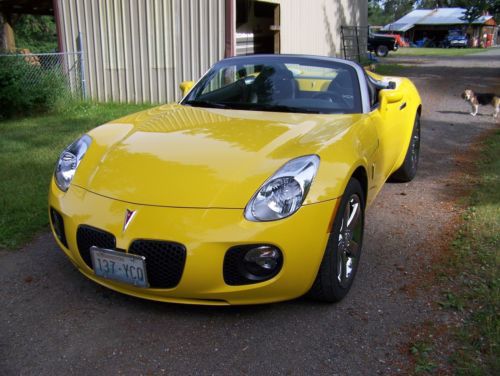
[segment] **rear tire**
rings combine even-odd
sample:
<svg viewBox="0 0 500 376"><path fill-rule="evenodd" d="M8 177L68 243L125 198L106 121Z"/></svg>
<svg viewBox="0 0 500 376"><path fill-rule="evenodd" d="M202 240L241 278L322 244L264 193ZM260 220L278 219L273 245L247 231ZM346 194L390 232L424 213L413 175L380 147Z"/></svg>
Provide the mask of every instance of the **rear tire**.
<svg viewBox="0 0 500 376"><path fill-rule="evenodd" d="M362 248L362 244L364 225L364 215L365 201L362 186L358 180L351 178L342 197L334 222L319 270L315 281L312 287L308 293L308 297L317 300L325 302L336 302L344 298L350 289L354 280L358 267Z"/></svg>
<svg viewBox="0 0 500 376"><path fill-rule="evenodd" d="M415 176L417 172L418 168L420 149L420 117L417 112L415 119L415 121L411 138L406 154L404 161L401 167L397 170L391 175L390 180L394 182L408 182L412 180Z"/></svg>
<svg viewBox="0 0 500 376"><path fill-rule="evenodd" d="M383 45L378 45L376 49L376 55L380 57L385 57L387 56L389 51L387 46Z"/></svg>

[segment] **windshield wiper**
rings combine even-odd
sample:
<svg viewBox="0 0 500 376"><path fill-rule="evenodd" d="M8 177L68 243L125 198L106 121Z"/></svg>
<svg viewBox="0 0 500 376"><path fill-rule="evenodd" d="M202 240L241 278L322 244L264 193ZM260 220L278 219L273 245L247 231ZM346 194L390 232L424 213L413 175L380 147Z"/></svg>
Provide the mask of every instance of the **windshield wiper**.
<svg viewBox="0 0 500 376"><path fill-rule="evenodd" d="M188 100L181 103L183 104L196 107L200 107L219 108L228 108L228 106L224 104L203 100Z"/></svg>

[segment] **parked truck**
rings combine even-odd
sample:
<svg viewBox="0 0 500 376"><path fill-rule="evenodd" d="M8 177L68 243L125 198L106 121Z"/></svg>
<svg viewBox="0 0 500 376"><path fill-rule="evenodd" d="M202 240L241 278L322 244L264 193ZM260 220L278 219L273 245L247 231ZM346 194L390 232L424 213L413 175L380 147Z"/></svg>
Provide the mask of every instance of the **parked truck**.
<svg viewBox="0 0 500 376"><path fill-rule="evenodd" d="M380 34L376 34L370 32L368 36L368 50L376 53L376 55L380 57L384 57L388 55L389 51L395 51L399 48L395 38L391 36Z"/></svg>

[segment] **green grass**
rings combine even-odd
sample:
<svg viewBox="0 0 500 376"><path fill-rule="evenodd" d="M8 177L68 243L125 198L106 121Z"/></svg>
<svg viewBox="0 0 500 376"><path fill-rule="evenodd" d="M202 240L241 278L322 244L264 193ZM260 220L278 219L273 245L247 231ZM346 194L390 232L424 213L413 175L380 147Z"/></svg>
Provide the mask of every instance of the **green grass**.
<svg viewBox="0 0 500 376"><path fill-rule="evenodd" d="M387 76L395 75L399 75L401 70L405 68L409 68L411 66L404 66L400 64L391 64L384 63L380 64L376 64L374 72L381 75L389 75Z"/></svg>
<svg viewBox="0 0 500 376"><path fill-rule="evenodd" d="M487 49L477 48L400 48L396 51L391 51L387 57L410 56L461 56L479 53L487 51Z"/></svg>
<svg viewBox="0 0 500 376"><path fill-rule="evenodd" d="M453 266L459 271L458 275L460 286L456 294L456 301L461 301L465 308L472 312L463 326L456 334L457 341L460 345L452 360L457 374L468 375L500 374L500 273L499 269L500 253L500 157L500 132L498 129L495 134L488 139L479 164L480 178L480 184L470 198L470 205L464 216L464 223L453 245L455 256L451 261Z"/></svg>
<svg viewBox="0 0 500 376"><path fill-rule="evenodd" d="M77 105L73 108L62 113L0 121L0 196L0 205L2 212L0 219L0 248L11 249L18 248L31 239L34 234L48 226L47 203L48 187L57 158L63 149L80 135L97 126L118 117L150 107L146 105L120 104L94 104L86 103Z"/></svg>
<svg viewBox="0 0 500 376"><path fill-rule="evenodd" d="M500 375L500 271L499 267L500 255L500 157L500 129L487 139L477 167L479 181L468 200L468 207L463 216L463 222L451 247L450 257L437 270L440 277L442 293L441 300L437 303L445 310L458 313L464 320L458 328L451 330L448 334L455 350L450 359L450 365L455 375ZM424 366L440 361L432 358L431 352L422 350L420 345L411 350L416 360L415 373L430 372Z"/></svg>
<svg viewBox="0 0 500 376"><path fill-rule="evenodd" d="M422 374L429 373L435 370L437 366L431 359L430 355L434 350L433 346L429 343L424 341L418 341L410 346L410 350L411 354L415 357L415 374Z"/></svg>

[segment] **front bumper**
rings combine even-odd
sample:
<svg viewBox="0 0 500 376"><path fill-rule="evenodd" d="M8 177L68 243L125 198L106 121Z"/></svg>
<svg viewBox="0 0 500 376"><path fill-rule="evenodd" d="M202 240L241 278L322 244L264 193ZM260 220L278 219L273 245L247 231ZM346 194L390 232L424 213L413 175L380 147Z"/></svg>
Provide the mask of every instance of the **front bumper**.
<svg viewBox="0 0 500 376"><path fill-rule="evenodd" d="M215 305L268 303L296 298L307 292L313 283L323 256L329 234L330 223L336 207L337 199L304 206L296 213L286 219L270 222L251 222L244 219L242 209L210 209L145 206L107 198L73 185L63 194L52 181L49 194L49 205L63 216L67 248L55 237L57 242L72 262L84 275L98 283L114 290L137 297L166 302ZM88 225L108 232L116 236L116 248L127 250L132 242L137 239L173 241L185 245L187 252L186 262L179 284L172 289L141 288L98 277L83 260L78 249L76 238L77 229L81 225ZM229 286L223 280L223 261L228 248L245 244L273 244L283 252L283 265L281 271L270 280L249 285ZM124 217L127 209L138 212L123 232Z"/></svg>

